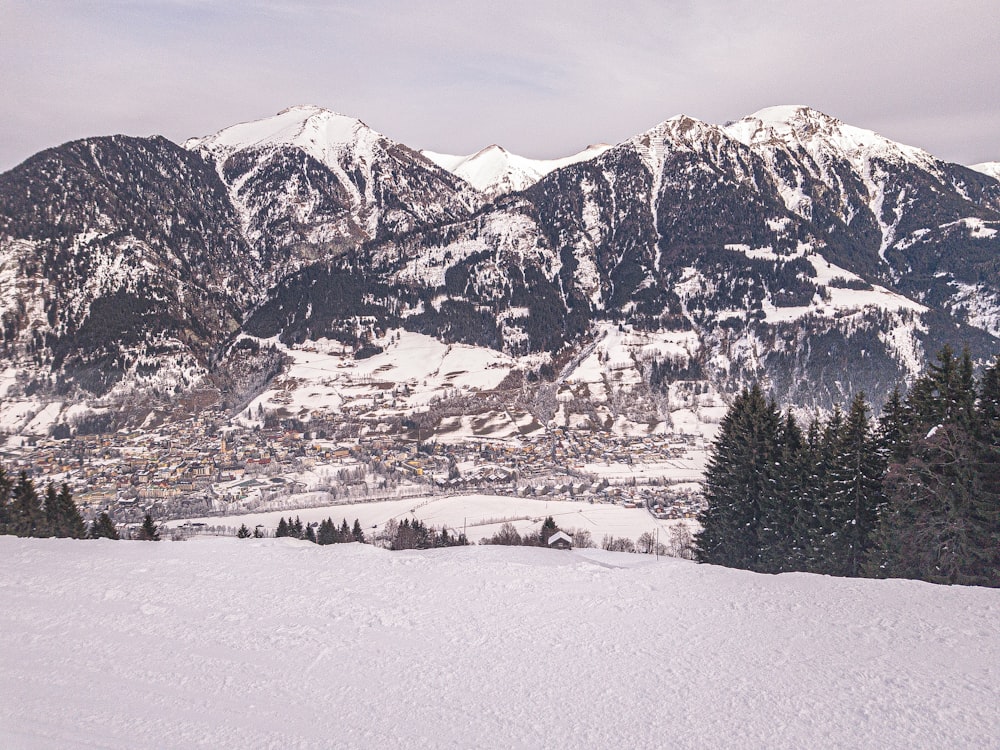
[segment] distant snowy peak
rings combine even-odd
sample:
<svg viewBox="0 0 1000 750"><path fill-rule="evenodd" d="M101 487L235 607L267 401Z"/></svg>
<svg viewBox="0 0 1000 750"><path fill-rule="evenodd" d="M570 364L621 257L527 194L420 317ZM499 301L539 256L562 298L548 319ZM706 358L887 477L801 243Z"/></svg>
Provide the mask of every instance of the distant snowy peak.
<svg viewBox="0 0 1000 750"><path fill-rule="evenodd" d="M780 105L763 109L725 127L726 132L732 137L751 147L764 146L778 142L790 147L798 145L814 155L837 154L856 164L877 157L893 161L911 162L925 168L937 163L936 159L923 149L899 143L886 138L873 131L849 125L833 117L804 105Z"/></svg>
<svg viewBox="0 0 1000 750"><path fill-rule="evenodd" d="M998 180L1000 180L1000 162L985 162L980 164L970 165L969 168L976 171Z"/></svg>
<svg viewBox="0 0 1000 750"><path fill-rule="evenodd" d="M483 193L494 196L526 189L548 174L560 168L595 158L610 148L608 144L594 144L578 153L564 158L549 160L534 160L511 153L502 147L494 144L468 156L444 154L425 150L420 153L437 165L461 178Z"/></svg>
<svg viewBox="0 0 1000 750"><path fill-rule="evenodd" d="M336 163L345 151L372 146L384 137L357 119L316 106L302 105L288 108L271 117L230 126L213 135L190 139L184 143L185 149L209 151L217 157L225 157L239 151L289 147L299 148L325 164Z"/></svg>

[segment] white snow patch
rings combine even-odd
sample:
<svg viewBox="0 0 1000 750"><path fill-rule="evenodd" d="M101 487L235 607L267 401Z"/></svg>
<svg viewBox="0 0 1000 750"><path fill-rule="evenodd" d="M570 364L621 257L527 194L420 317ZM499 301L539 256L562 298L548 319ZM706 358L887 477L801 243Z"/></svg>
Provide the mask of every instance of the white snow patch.
<svg viewBox="0 0 1000 750"><path fill-rule="evenodd" d="M972 165L969 168L979 172L995 179L1000 180L1000 162L986 162Z"/></svg>
<svg viewBox="0 0 1000 750"><path fill-rule="evenodd" d="M496 195L524 190L546 175L560 168L596 158L611 147L607 144L597 144L589 146L582 151L566 157L549 160L531 159L514 154L495 144L487 147L472 155L464 156L446 154L425 150L420 152L435 164L463 179L477 189L491 195Z"/></svg>

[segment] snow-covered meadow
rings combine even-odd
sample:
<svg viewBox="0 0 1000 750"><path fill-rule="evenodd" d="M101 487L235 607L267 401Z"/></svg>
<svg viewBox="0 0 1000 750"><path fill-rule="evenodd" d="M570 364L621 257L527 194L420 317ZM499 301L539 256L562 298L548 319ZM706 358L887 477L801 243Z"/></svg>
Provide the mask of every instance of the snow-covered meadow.
<svg viewBox="0 0 1000 750"><path fill-rule="evenodd" d="M446 528L455 533L465 530L472 543L496 533L505 522L510 522L522 534L537 531L545 518L551 515L560 528L571 532L578 529L589 531L593 541L599 545L604 535L634 539L645 533L657 534L659 529L661 541L666 542L673 524L686 522L655 519L645 508L627 508L615 504L474 494L432 496L373 502L364 502L297 509L289 511L271 511L241 515L217 516L168 521L168 527L196 524L236 527L245 524L252 529L258 524L273 532L281 518L298 517L304 523L318 523L329 517L339 525L345 519L350 526L356 518L368 534L374 529L383 530L389 521L419 520L429 527Z"/></svg>
<svg viewBox="0 0 1000 750"><path fill-rule="evenodd" d="M645 556L522 548L479 547L396 553L360 545L319 546L291 540L207 539L180 543L96 542L0 538L0 746L15 748L278 748L412 746L439 747L851 748L996 747L1000 744L1000 591L910 582L836 579L804 574L767 576Z"/></svg>

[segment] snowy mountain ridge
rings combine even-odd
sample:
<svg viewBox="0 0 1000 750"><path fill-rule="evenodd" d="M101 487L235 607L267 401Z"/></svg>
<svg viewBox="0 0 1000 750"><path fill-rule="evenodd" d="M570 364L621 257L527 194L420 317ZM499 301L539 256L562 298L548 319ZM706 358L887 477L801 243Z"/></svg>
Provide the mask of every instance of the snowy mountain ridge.
<svg viewBox="0 0 1000 750"><path fill-rule="evenodd" d="M821 408L863 389L876 402L944 343L971 346L980 361L1000 351L1000 182L984 173L946 162L802 106L767 108L725 127L679 115L612 147L599 146L560 160L526 160L493 146L470 157L423 155L368 128L360 120L306 105L185 142L183 148L163 139L93 138L46 150L0 177L0 258L4 410L21 415L4 423L31 425L57 393L61 420L91 394L103 406L136 392L163 399L201 387L228 404L233 378L260 385L278 364L279 353L244 358L251 349L277 340L290 351L316 340L334 340L351 357L385 350L400 331L501 353L515 363L508 373L539 383L575 362L582 376L559 379L567 405L555 410L565 424L690 424L675 408L707 393L713 405L738 383L762 378L788 403ZM618 326L627 335L614 347L600 343Z"/></svg>
<svg viewBox="0 0 1000 750"><path fill-rule="evenodd" d="M995 179L1000 180L1000 162L986 162L972 165L969 168L987 175Z"/></svg>
<svg viewBox="0 0 1000 750"><path fill-rule="evenodd" d="M439 166L460 177L490 197L524 190L552 171L569 165L596 158L612 147L607 144L594 144L575 154L565 157L547 160L531 159L511 153L502 147L494 144L468 156L461 156L439 153L427 150L420 151L423 155Z"/></svg>

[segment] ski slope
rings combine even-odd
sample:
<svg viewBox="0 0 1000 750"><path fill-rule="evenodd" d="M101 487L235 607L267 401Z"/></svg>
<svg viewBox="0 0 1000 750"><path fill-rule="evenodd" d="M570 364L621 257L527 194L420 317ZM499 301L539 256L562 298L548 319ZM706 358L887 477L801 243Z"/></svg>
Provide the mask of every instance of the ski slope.
<svg viewBox="0 0 1000 750"><path fill-rule="evenodd" d="M10 748L324 748L328 747L683 748L997 748L1000 735L1000 638L997 633L1000 591L909 582L835 579L804 574L766 576L638 555L484 547L398 553L357 545L317 546L299 541L218 539L158 543L0 538L0 746Z"/></svg>

